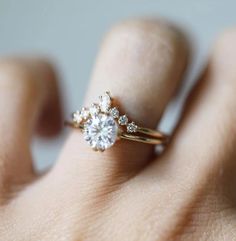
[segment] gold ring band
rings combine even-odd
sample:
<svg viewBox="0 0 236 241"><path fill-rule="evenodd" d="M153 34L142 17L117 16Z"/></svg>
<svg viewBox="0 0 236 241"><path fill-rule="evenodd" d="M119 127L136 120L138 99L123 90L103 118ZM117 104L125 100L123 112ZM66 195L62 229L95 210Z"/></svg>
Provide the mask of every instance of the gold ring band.
<svg viewBox="0 0 236 241"><path fill-rule="evenodd" d="M100 98L99 104L94 103L90 108L83 108L79 111L74 112L72 115L72 121L66 121L64 125L81 130L84 134L85 139L94 150L103 151L108 148L112 146L118 139L124 139L148 144L159 145L163 145L167 144L169 137L165 134L159 131L147 128L137 126L134 122L130 122L127 115L120 115L118 108L113 106L113 100L109 92L105 92Z"/></svg>
<svg viewBox="0 0 236 241"><path fill-rule="evenodd" d="M159 145L164 145L168 143L168 141L169 137L166 135L158 131L153 130L148 128L138 127L137 131L135 132L138 133L143 134L143 135L124 133L126 132L119 132L121 133L117 136L121 139L124 139L134 141L148 144ZM73 128L82 130L83 132L83 125L77 125L73 122L67 121L65 121L65 125Z"/></svg>
<svg viewBox="0 0 236 241"><path fill-rule="evenodd" d="M122 133L120 136L121 138L134 141L140 142L148 144L161 145L166 145L169 139L170 138L166 135L158 131L147 128L139 127L137 129L137 133L144 134L142 135L137 135L125 133Z"/></svg>

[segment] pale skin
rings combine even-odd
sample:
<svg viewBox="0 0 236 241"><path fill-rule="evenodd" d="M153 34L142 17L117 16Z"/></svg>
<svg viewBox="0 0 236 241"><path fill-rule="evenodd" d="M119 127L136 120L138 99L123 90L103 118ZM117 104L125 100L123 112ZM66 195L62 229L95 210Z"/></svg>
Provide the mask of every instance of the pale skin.
<svg viewBox="0 0 236 241"><path fill-rule="evenodd" d="M204 241L236 240L236 93L236 29L226 31L220 36L212 48L206 69L190 96L178 127L171 137L171 141L163 155L156 157L152 146L126 141L117 142L112 148L102 153L95 152L86 144L80 131L72 130L54 165L45 175L38 177L33 170L30 144L35 133L45 136L56 135L60 128L61 119L60 104L56 76L51 66L45 61L38 59L16 58L4 58L0 62L0 147L0 241L7 241L135 241L165 241L169 240ZM108 90L119 100L120 108L139 124L154 129L181 83L188 62L189 48L184 36L176 29L163 22L154 20L130 20L117 25L106 35L97 59L85 100L85 105L92 103L98 95Z"/></svg>

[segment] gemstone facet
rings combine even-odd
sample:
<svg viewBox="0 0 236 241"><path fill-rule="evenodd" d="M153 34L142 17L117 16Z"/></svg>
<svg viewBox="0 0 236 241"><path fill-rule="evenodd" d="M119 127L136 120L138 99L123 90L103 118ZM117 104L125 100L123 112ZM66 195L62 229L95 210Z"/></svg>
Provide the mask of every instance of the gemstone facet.
<svg viewBox="0 0 236 241"><path fill-rule="evenodd" d="M90 146L96 150L104 151L106 149L112 146L115 142L117 138L118 132L118 127L117 123L111 115L108 115L100 113L99 115L93 116L86 121L84 125L84 139L88 142Z"/></svg>

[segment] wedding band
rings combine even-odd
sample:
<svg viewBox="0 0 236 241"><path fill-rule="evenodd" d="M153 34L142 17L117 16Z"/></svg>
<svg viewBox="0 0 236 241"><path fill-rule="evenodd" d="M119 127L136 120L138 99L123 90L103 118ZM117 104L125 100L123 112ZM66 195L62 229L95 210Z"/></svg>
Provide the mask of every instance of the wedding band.
<svg viewBox="0 0 236 241"><path fill-rule="evenodd" d="M111 96L110 92L106 91L103 95L99 97L99 103L92 104L90 108L83 108L72 113L72 120L64 122L66 125L77 129L82 131L84 135L84 138L92 148L96 151L103 151L112 146L113 146L116 141L122 139L156 145L165 145L168 141L168 136L160 131L154 130L147 128L141 127L135 124L135 122L129 120L126 114L120 115L118 108L114 106L114 100Z"/></svg>

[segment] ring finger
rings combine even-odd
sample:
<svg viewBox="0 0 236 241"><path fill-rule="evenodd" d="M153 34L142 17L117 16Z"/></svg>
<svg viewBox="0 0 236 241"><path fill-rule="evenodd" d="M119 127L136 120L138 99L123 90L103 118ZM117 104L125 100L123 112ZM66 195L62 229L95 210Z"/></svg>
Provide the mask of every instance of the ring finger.
<svg viewBox="0 0 236 241"><path fill-rule="evenodd" d="M181 80L184 69L186 65L187 56L186 43L182 35L174 28L166 23L153 20L134 20L125 22L116 26L106 37L104 41L99 55L98 56L85 102L87 106L92 103L99 94L107 90L111 91L112 95L116 97L122 105L120 109L139 125L151 128L155 128L166 106L175 92L176 88ZM61 170L72 169L77 171L86 169L98 173L98 167L103 173L107 171L111 175L117 175L117 173L133 173L137 171L148 162L153 152L153 148L149 145L124 141L117 143L111 148L102 153L96 153L85 143L81 134L77 131L73 131L65 146L57 167L63 166ZM68 165L68 157L72 157Z"/></svg>

